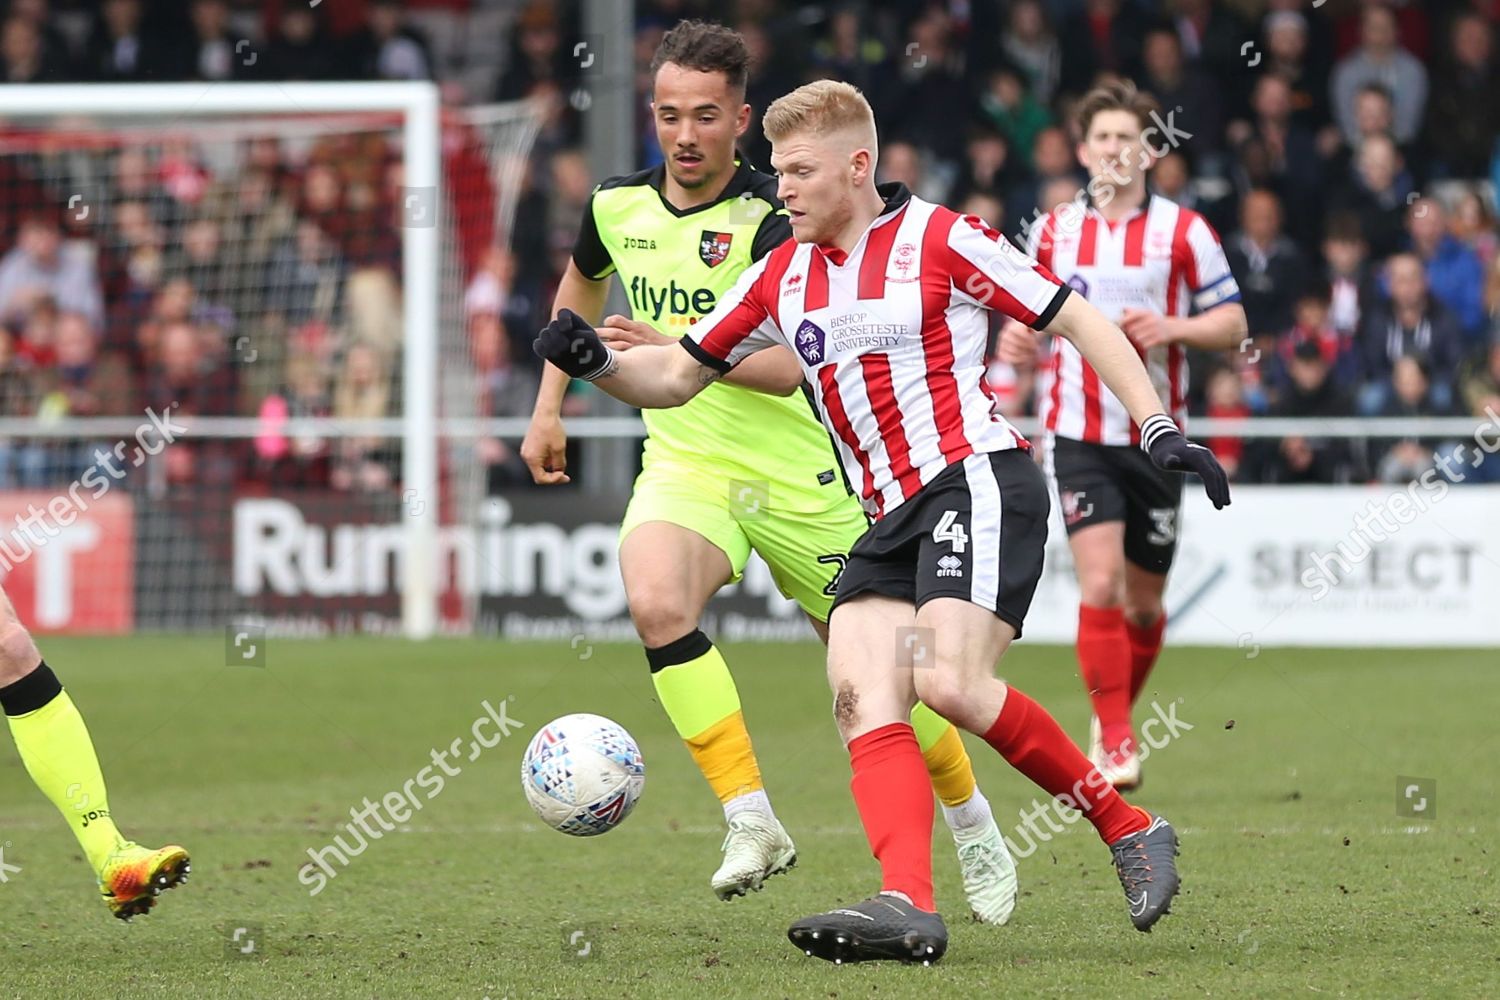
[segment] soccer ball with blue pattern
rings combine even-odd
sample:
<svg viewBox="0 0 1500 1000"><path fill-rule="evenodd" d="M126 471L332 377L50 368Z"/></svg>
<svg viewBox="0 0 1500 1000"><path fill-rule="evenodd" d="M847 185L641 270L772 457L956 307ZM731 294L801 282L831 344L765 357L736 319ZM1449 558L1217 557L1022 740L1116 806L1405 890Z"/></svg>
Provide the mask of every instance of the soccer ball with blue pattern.
<svg viewBox="0 0 1500 1000"><path fill-rule="evenodd" d="M535 735L524 755L521 769L522 785L528 802L544 823L563 833L575 836L595 836L615 828L631 813L641 793L645 776L644 762L636 742L621 725L598 715L581 713L564 716L546 725Z"/></svg>

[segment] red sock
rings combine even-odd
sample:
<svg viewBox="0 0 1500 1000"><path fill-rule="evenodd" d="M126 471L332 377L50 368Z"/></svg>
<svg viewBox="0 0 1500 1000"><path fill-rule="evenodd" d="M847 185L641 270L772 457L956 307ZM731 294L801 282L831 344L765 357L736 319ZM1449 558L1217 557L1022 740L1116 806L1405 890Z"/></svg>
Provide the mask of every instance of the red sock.
<svg viewBox="0 0 1500 1000"><path fill-rule="evenodd" d="M1077 651L1083 680L1090 694L1095 714L1100 722L1103 744L1111 752L1117 751L1127 740L1133 745L1130 693L1132 658L1123 611L1120 607L1104 608L1080 604Z"/></svg>
<svg viewBox="0 0 1500 1000"><path fill-rule="evenodd" d="M1064 796L1092 822L1107 845L1150 824L1150 815L1130 805L1109 785L1044 709L1014 687L1009 687L1001 712L983 738L1013 766L1052 796Z"/></svg>
<svg viewBox="0 0 1500 1000"><path fill-rule="evenodd" d="M899 721L879 728L852 739L848 745L853 773L851 788L873 853L882 867L882 889L906 893L916 907L929 911L935 911L931 855L931 842L935 808L928 772L911 724Z"/></svg>
<svg viewBox="0 0 1500 1000"><path fill-rule="evenodd" d="M1131 660L1130 704L1135 704L1162 648L1166 617L1163 613L1153 624L1142 626L1127 621L1125 625L1129 640Z"/></svg>

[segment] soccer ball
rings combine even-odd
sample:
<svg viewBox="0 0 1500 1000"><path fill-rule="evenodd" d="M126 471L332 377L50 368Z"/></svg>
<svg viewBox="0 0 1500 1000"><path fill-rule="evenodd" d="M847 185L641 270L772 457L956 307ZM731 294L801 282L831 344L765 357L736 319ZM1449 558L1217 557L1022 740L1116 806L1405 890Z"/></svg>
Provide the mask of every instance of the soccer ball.
<svg viewBox="0 0 1500 1000"><path fill-rule="evenodd" d="M632 811L644 786L645 768L639 748L629 733L617 723L597 715L582 713L563 716L546 725L535 735L524 754L521 770L522 785L529 805L546 824L567 835L593 836L605 833L620 824Z"/></svg>

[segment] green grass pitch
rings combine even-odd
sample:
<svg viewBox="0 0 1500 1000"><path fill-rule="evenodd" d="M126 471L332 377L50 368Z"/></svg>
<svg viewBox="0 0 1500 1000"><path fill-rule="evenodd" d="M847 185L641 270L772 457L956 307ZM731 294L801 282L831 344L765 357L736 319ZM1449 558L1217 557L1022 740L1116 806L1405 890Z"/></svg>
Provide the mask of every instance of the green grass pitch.
<svg viewBox="0 0 1500 1000"><path fill-rule="evenodd" d="M0 955L0 996L515 997L1362 996L1495 996L1500 983L1496 711L1500 688L1495 652L1169 649L1146 692L1194 727L1151 756L1137 801L1169 816L1182 834L1183 892L1170 915L1148 936L1132 930L1107 852L1085 823L1068 829L1019 863L1023 896L1010 926L995 929L967 921L951 841L939 820L935 837L938 898L953 934L947 959L934 968L875 965L837 968L802 956L783 937L795 917L869 894L878 879L848 793L848 765L831 724L817 645L727 646L773 802L800 847L800 866L755 896L725 904L707 890L722 835L719 809L656 703L639 648L469 641L270 640L265 668L226 665L222 638L135 638L120 640L44 639L42 648L88 719L104 765L114 816L128 834L150 845L177 840L193 852L194 876L130 926L109 918L73 839L9 750L0 750ZM606 713L634 732L648 762L645 796L620 829L591 841L566 838L538 825L519 792L518 760L533 730L573 710ZM308 848L326 845L354 807L398 789L485 712L480 702L508 698L506 713L521 729L461 768L406 826L375 841L315 897L297 878ZM1088 708L1068 649L1020 645L1008 657L1005 673L1083 738ZM1037 792L976 739L967 738L983 787L1008 835ZM1399 814L1401 777L1435 781L1425 817Z"/></svg>

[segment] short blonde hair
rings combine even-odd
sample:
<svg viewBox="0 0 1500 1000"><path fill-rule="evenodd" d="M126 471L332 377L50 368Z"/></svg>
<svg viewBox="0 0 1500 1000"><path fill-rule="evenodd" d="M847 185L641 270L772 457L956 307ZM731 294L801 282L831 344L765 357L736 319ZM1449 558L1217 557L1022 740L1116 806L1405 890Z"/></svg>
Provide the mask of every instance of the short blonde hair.
<svg viewBox="0 0 1500 1000"><path fill-rule="evenodd" d="M818 80L802 86L771 103L762 118L762 129L767 139L774 143L796 132L809 131L821 136L847 130L858 130L868 135L872 148L876 138L876 126L871 106L858 88L845 82L833 80Z"/></svg>

